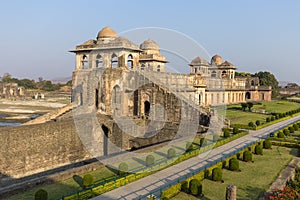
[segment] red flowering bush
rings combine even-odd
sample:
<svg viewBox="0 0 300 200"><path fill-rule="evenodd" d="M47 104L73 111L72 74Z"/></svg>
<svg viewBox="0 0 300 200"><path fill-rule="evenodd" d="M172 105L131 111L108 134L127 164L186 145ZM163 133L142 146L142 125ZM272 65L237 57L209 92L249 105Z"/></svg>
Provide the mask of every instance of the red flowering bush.
<svg viewBox="0 0 300 200"><path fill-rule="evenodd" d="M272 195L266 197L266 199L275 200L293 200L300 199L300 190L298 190L285 186L282 190L278 189L274 191Z"/></svg>

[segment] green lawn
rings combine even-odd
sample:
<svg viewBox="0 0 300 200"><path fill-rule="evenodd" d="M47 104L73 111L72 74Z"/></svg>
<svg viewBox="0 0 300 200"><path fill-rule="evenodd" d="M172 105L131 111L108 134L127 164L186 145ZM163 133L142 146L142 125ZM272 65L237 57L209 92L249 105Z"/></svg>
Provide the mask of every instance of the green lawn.
<svg viewBox="0 0 300 200"><path fill-rule="evenodd" d="M247 125L250 121L254 122L257 120L261 120L259 121L264 122L265 120L269 115L250 112L246 112L241 110L241 105L239 104L234 104L236 105L231 105L227 106L226 114L226 118L230 120L232 125L233 124L243 124ZM264 110L267 112L271 112L282 113L293 110L299 108L300 108L300 104L295 102L283 101L274 101L270 102L262 102L262 105L254 105L252 109L253 110Z"/></svg>
<svg viewBox="0 0 300 200"><path fill-rule="evenodd" d="M259 198L269 187L279 174L282 169L287 165L292 158L296 151L295 149L292 150L288 148L280 147L273 146L273 150L264 150L264 156L253 156L254 163L247 163L240 161L240 166L241 172L232 172L223 168L223 177L224 183L217 183L210 180L205 179L202 181L203 187L203 193L207 199L216 200L225 199L225 190L227 185L233 184L237 186L237 199L242 200L254 200ZM181 193L172 199L174 200L191 199L191 200L198 199L183 193Z"/></svg>

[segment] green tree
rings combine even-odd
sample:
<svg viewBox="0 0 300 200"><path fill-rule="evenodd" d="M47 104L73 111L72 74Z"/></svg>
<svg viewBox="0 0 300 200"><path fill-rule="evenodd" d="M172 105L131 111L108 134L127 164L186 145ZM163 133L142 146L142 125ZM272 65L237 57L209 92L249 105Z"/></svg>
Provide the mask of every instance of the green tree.
<svg viewBox="0 0 300 200"><path fill-rule="evenodd" d="M43 189L39 189L35 194L35 200L48 200L48 195L47 191Z"/></svg>
<svg viewBox="0 0 300 200"><path fill-rule="evenodd" d="M94 184L94 179L92 175L90 174L86 174L85 176L84 174L83 181L83 185L84 187L88 187Z"/></svg>
<svg viewBox="0 0 300 200"><path fill-rule="evenodd" d="M248 102L247 105L249 111L251 111L252 107L253 107L253 103L252 102Z"/></svg>
<svg viewBox="0 0 300 200"><path fill-rule="evenodd" d="M272 86L272 97L274 97L278 96L279 92L278 82L276 78L272 73L265 71L261 71L259 72L254 74L254 76L259 78L259 82L261 86Z"/></svg>
<svg viewBox="0 0 300 200"><path fill-rule="evenodd" d="M242 110L245 111L248 106L247 103L241 103Z"/></svg>

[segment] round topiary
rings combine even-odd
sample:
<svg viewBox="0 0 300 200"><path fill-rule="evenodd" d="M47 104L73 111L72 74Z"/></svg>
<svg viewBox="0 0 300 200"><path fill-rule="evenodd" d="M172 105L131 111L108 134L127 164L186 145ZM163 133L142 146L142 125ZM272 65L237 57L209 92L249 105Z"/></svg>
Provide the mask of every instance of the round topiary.
<svg viewBox="0 0 300 200"><path fill-rule="evenodd" d="M284 135L287 136L288 136L290 132L289 129L284 129L283 132Z"/></svg>
<svg viewBox="0 0 300 200"><path fill-rule="evenodd" d="M128 165L124 162L123 162L119 164L119 171L118 172L120 176L121 174L121 176L127 173L128 171Z"/></svg>
<svg viewBox="0 0 300 200"><path fill-rule="evenodd" d="M188 184L189 186L188 181L183 181L181 184L181 191L186 192L184 193L189 193L189 189Z"/></svg>
<svg viewBox="0 0 300 200"><path fill-rule="evenodd" d="M272 120L268 117L266 119L267 124L268 123Z"/></svg>
<svg viewBox="0 0 300 200"><path fill-rule="evenodd" d="M296 124L293 125L295 131L298 131L299 130L299 126Z"/></svg>
<svg viewBox="0 0 300 200"><path fill-rule="evenodd" d="M155 159L153 155L147 155L146 160L146 166L150 166L154 164Z"/></svg>
<svg viewBox="0 0 300 200"><path fill-rule="evenodd" d="M272 144L270 140L264 140L263 144L263 148L267 149L271 149L272 148Z"/></svg>
<svg viewBox="0 0 300 200"><path fill-rule="evenodd" d="M197 179L192 179L189 184L189 188L190 194L195 195L195 196L199 194L199 187L201 184L199 180ZM201 192L200 195L202 192L201 190Z"/></svg>
<svg viewBox="0 0 300 200"><path fill-rule="evenodd" d="M239 162L237 158L231 158L229 161L229 170L234 171L238 171L239 169Z"/></svg>
<svg viewBox="0 0 300 200"><path fill-rule="evenodd" d="M212 180L215 181L222 181L222 169L220 168L214 168L212 172Z"/></svg>
<svg viewBox="0 0 300 200"><path fill-rule="evenodd" d="M274 116L273 116L269 119L272 121L274 121L276 117Z"/></svg>
<svg viewBox="0 0 300 200"><path fill-rule="evenodd" d="M263 149L262 145L259 144L255 146L255 154L260 155L264 154L263 153Z"/></svg>
<svg viewBox="0 0 300 200"><path fill-rule="evenodd" d="M254 123L253 122L249 122L248 125L250 127L254 127Z"/></svg>
<svg viewBox="0 0 300 200"><path fill-rule="evenodd" d="M230 131L227 129L225 129L223 133L223 136L226 138L230 136Z"/></svg>
<svg viewBox="0 0 300 200"><path fill-rule="evenodd" d="M245 151L243 154L243 161L247 162L252 161L252 153L249 151Z"/></svg>
<svg viewBox="0 0 300 200"><path fill-rule="evenodd" d="M284 133L281 131L279 131L277 135L278 138L284 138Z"/></svg>
<svg viewBox="0 0 300 200"><path fill-rule="evenodd" d="M239 133L239 128L237 127L233 127L233 134L235 134Z"/></svg>
<svg viewBox="0 0 300 200"><path fill-rule="evenodd" d="M261 124L260 120L258 120L254 123L258 126Z"/></svg>
<svg viewBox="0 0 300 200"><path fill-rule="evenodd" d="M83 181L83 185L84 187L88 187L94 184L94 180L92 175L90 174L86 174L85 176L84 174Z"/></svg>
<svg viewBox="0 0 300 200"><path fill-rule="evenodd" d="M43 189L39 189L39 190L35 192L35 200L48 200L48 195L47 191Z"/></svg>
<svg viewBox="0 0 300 200"><path fill-rule="evenodd" d="M187 142L186 145L186 152L189 152L193 150L194 148L194 144L193 146L192 142Z"/></svg>
<svg viewBox="0 0 300 200"><path fill-rule="evenodd" d="M176 150L174 148L170 148L169 150L168 148L167 156L169 159L175 157L176 155Z"/></svg>
<svg viewBox="0 0 300 200"><path fill-rule="evenodd" d="M289 126L289 131L290 133L294 133L295 131L294 127L292 125L290 128Z"/></svg>

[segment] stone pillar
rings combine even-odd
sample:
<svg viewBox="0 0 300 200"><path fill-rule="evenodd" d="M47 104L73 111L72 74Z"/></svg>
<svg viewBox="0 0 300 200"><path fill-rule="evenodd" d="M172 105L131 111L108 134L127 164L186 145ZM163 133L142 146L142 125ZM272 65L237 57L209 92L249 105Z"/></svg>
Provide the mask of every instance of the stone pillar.
<svg viewBox="0 0 300 200"><path fill-rule="evenodd" d="M236 186L232 185L228 185L226 188L226 200L236 200Z"/></svg>

